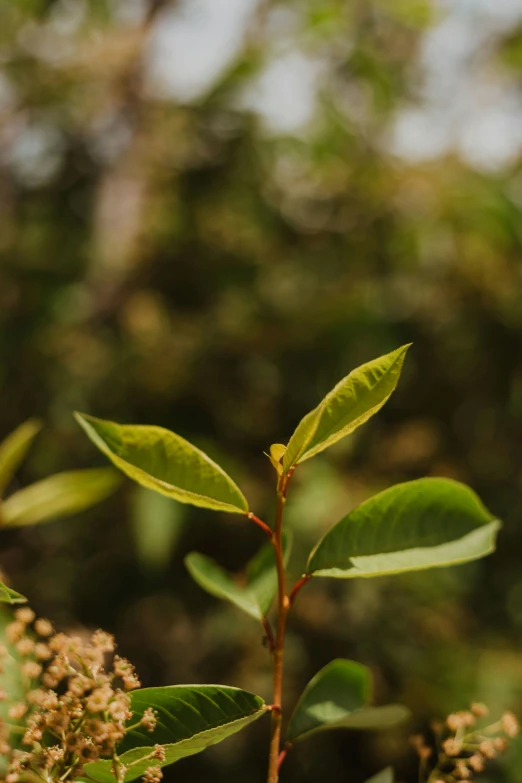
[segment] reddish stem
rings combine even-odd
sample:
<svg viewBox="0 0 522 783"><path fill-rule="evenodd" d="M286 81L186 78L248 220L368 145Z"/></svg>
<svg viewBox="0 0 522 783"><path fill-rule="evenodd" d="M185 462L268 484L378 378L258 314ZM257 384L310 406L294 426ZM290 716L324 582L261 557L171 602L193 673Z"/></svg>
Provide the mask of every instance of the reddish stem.
<svg viewBox="0 0 522 783"><path fill-rule="evenodd" d="M304 574L301 578L295 585L290 594L289 597L290 606L293 605L298 593L302 588L311 578L312 574Z"/></svg>
<svg viewBox="0 0 522 783"><path fill-rule="evenodd" d="M246 516L250 519L262 529L266 534L272 542L274 535L272 529L264 522L251 512L246 512Z"/></svg>
<svg viewBox="0 0 522 783"><path fill-rule="evenodd" d="M269 757L269 765L267 783L278 783L281 749L282 699L284 646L287 616L290 608L290 600L286 593L286 579L282 541L283 512L286 500L286 494L289 481L293 472L292 468L286 475L282 475L279 479L277 489L277 503L275 527L272 542L274 550L278 580L278 621L273 653L273 695L272 728Z"/></svg>
<svg viewBox="0 0 522 783"><path fill-rule="evenodd" d="M275 646L275 641L273 633L272 628L269 621L266 617L262 617L262 622L265 632L266 636L268 640L271 653L273 653Z"/></svg>
<svg viewBox="0 0 522 783"><path fill-rule="evenodd" d="M278 771L279 771L287 755L289 748L289 746L285 746L281 752L280 753L278 759Z"/></svg>

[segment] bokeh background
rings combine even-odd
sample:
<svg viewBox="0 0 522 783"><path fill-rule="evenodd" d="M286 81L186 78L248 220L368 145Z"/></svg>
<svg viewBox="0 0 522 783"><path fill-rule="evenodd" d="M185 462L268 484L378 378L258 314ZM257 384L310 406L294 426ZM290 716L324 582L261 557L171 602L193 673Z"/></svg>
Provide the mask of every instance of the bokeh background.
<svg viewBox="0 0 522 783"><path fill-rule="evenodd" d="M407 342L413 342L399 388L382 412L336 448L304 464L294 479L287 518L296 535L291 570L299 576L309 550L324 531L361 500L397 481L428 475L450 476L468 482L505 524L496 554L480 563L397 578L309 584L297 603L288 641L287 700L291 705L308 679L334 656L353 657L374 669L377 702L399 699L411 706L415 721L403 730L366 736L340 732L311 739L287 759L283 780L297 783L359 781L392 762L400 780L416 780L416 762L406 740L409 733L474 699L487 701L494 712L522 708L522 6L518 0L55 0L3 0L0 5L0 436L35 414L46 423L13 489L59 470L105 464L71 418L74 408L123 422L160 424L177 431L217 458L241 485L259 517L272 514L273 472L263 453L272 442L285 442L299 420L351 368ZM135 662L145 684L227 682L270 696L269 660L256 623L210 598L191 582L182 563L185 553L197 548L237 572L263 541L260 531L243 519L181 506L125 483L113 497L82 515L45 526L1 533L0 565L7 580L62 629L103 627L117 634L122 652ZM167 780L264 782L268 725L261 721L225 743L171 768ZM522 782L522 749L516 745L485 779Z"/></svg>

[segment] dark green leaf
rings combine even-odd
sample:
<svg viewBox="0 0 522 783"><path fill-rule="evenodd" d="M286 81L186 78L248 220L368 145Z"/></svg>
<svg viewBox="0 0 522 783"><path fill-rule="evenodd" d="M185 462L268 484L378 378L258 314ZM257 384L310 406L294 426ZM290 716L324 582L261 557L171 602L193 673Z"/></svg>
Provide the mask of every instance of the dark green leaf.
<svg viewBox="0 0 522 783"><path fill-rule="evenodd" d="M389 705L375 708L370 705L372 687L371 672L364 666L351 660L337 659L326 666L309 682L298 703L291 718L287 734L288 741L293 742L315 731L341 728L362 729L380 729L392 726L408 717L410 711L401 705Z"/></svg>
<svg viewBox="0 0 522 783"><path fill-rule="evenodd" d="M386 402L397 385L405 356L410 343L386 355L360 366L339 382L326 396L317 407L305 416L297 427L288 444L283 459L283 467L286 472L293 466L315 455L349 434L375 414Z"/></svg>
<svg viewBox="0 0 522 783"><path fill-rule="evenodd" d="M97 468L59 473L35 483L11 495L0 507L0 520L2 526L23 526L46 522L79 512L104 499L113 492L120 482L119 474L111 468Z"/></svg>
<svg viewBox="0 0 522 783"><path fill-rule="evenodd" d="M0 497L23 460L28 449L41 428L41 422L35 419L30 419L14 430L0 445Z"/></svg>
<svg viewBox="0 0 522 783"><path fill-rule="evenodd" d="M237 486L221 467L200 450L178 435L161 427L138 425L122 425L77 413L76 418L94 444L120 469L139 484L184 503L232 513L248 513L248 503Z"/></svg>
<svg viewBox="0 0 522 783"><path fill-rule="evenodd" d="M362 504L344 518L324 536L310 556L307 570L314 575L344 578L368 577L456 564L483 557L494 550L496 536L500 524L483 505L474 492L464 485L450 479L426 478L397 485L378 494Z"/></svg>
<svg viewBox="0 0 522 783"><path fill-rule="evenodd" d="M214 685L202 686L173 686L138 690L131 693L133 716L131 720L132 725L138 722L146 709L151 707L158 712L158 725L151 734L142 727L130 730L118 748L118 753L123 764L130 765L124 780L129 781L141 776L147 768L155 763L146 758L156 743L165 746L166 760L164 766L204 750L211 745L220 742L260 717L266 710L263 700L253 694L236 688ZM85 772L88 777L102 783L114 783L110 759L85 765Z"/></svg>

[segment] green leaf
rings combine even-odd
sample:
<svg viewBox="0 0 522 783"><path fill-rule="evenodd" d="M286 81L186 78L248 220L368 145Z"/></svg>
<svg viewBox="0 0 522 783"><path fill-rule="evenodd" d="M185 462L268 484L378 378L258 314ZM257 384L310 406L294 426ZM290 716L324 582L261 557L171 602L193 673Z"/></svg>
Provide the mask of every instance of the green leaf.
<svg viewBox="0 0 522 783"><path fill-rule="evenodd" d="M407 344L386 355L365 364L354 370L337 384L326 396L317 407L305 416L299 424L288 443L283 459L283 466L285 473L293 466L317 454L349 434L375 414L385 404L397 385L406 353L411 344Z"/></svg>
<svg viewBox="0 0 522 783"><path fill-rule="evenodd" d="M253 593L262 615L266 617L269 611L277 591L277 573L273 546L267 542L257 553L246 566L246 577L249 590ZM282 543L285 567L291 554L292 542L291 534L287 531L282 532Z"/></svg>
<svg viewBox="0 0 522 783"><path fill-rule="evenodd" d="M232 513L248 513L248 503L240 490L229 476L203 452L178 435L160 427L141 425L121 425L82 414L76 413L76 418L94 444L124 473L141 485L184 503Z"/></svg>
<svg viewBox="0 0 522 783"><path fill-rule="evenodd" d="M0 445L0 497L23 460L32 442L40 430L42 425L37 419L30 419L14 430Z"/></svg>
<svg viewBox="0 0 522 783"><path fill-rule="evenodd" d="M203 590L218 598L229 601L248 614L256 619L262 619L263 615L257 602L255 595L245 586L237 584L226 571L213 560L205 555L195 552L191 552L186 556L184 561L187 568L192 577Z"/></svg>
<svg viewBox="0 0 522 783"><path fill-rule="evenodd" d="M341 728L362 729L382 729L393 725L409 716L409 710L401 705L389 705L375 708L370 705L372 688L371 671L366 667L353 661L342 659L336 659L319 671L306 687L292 715L287 732L288 741L293 742L316 731Z"/></svg>
<svg viewBox="0 0 522 783"><path fill-rule="evenodd" d="M387 767L382 770L374 775L370 778L365 781L365 783L394 783L394 771L392 767Z"/></svg>
<svg viewBox="0 0 522 783"><path fill-rule="evenodd" d="M79 512L104 499L113 492L120 482L117 472L110 468L97 468L59 473L37 482L11 495L0 507L0 519L2 527L26 526L46 522Z"/></svg>
<svg viewBox="0 0 522 783"><path fill-rule="evenodd" d="M205 590L216 597L230 602L256 619L262 619L267 615L277 590L277 575L273 547L269 542L262 547L247 566L244 584L239 584L222 568L212 559L204 555L194 552L188 554L185 559L186 566L194 580ZM290 553L290 538L287 533L283 533L283 546L286 563Z"/></svg>
<svg viewBox="0 0 522 783"><path fill-rule="evenodd" d="M27 602L27 599L19 593L13 590L0 581L0 602L4 603L13 604L11 605Z"/></svg>
<svg viewBox="0 0 522 783"><path fill-rule="evenodd" d="M141 727L130 730L118 748L118 753L123 765L134 764L128 770L124 780L129 781L141 776L148 767L157 763L146 759L156 744L164 745L166 754L165 766L191 755L198 753L230 736L257 719L267 711L264 701L256 695L236 688L216 685L201 686L173 686L142 689L130 693L133 713L132 726L139 721L146 709L153 708L158 712L158 723L154 731L150 733ZM88 778L103 783L114 783L110 760L102 760L85 765L85 773Z"/></svg>
<svg viewBox="0 0 522 783"><path fill-rule="evenodd" d="M496 535L500 524L483 505L475 493L463 484L445 478L425 478L397 485L380 493L363 503L345 517L324 536L310 556L307 571L315 576L327 576L341 578L369 577L457 564L483 557L494 550Z"/></svg>

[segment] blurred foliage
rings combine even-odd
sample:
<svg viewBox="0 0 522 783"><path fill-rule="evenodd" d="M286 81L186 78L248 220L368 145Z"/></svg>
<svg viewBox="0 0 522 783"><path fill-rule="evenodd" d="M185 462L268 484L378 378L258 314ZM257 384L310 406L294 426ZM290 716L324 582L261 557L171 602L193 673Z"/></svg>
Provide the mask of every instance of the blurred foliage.
<svg viewBox="0 0 522 783"><path fill-rule="evenodd" d="M289 641L287 698L296 700L305 682L333 657L352 657L374 668L378 701L404 700L422 722L477 700L521 712L522 698L522 579L520 573L522 486L522 242L520 158L497 168L472 168L455 152L420 163L394 156L387 139L398 112L423 100L419 47L448 10L419 0L309 0L253 3L241 45L226 69L193 101L177 101L156 84L149 64L159 33L188 7L180 3L95 0L21 0L0 3L0 202L0 437L32 415L47 423L20 475L21 486L58 471L104 464L71 418L74 408L117 421L161 424L194 441L235 476L259 516L270 515L273 472L262 451L288 438L299 420L347 370L407 342L413 342L399 389L384 411L336 449L299 469L290 499L288 520L303 531L291 557L297 575L317 537L361 500L394 482L433 474L467 481L505 523L496 555L483 562L425 575L307 586L307 600L299 599ZM192 548L209 555L230 571L239 571L260 545L260 532L241 518L192 509L157 508L127 484L114 498L73 520L3 533L0 567L37 610L65 628L102 626L118 635L123 652L135 662L145 684L227 682L267 695L270 672L259 629L229 607L217 604L191 583L182 559ZM312 739L285 762L285 780L310 783L328 774L329 783L363 779L391 762L401 779L414 780L414 761L402 732L362 737L342 733ZM257 87L271 64L290 51L314 66L318 82L316 111L305 129L292 133L267 129L253 106ZM199 757L181 762L176 772L197 781L264 781L266 726L260 725ZM506 93L520 86L520 32L515 23L488 41L486 77L503 79ZM490 777L511 783L522 782L519 744Z"/></svg>

